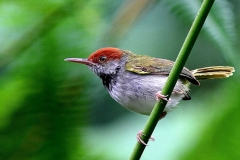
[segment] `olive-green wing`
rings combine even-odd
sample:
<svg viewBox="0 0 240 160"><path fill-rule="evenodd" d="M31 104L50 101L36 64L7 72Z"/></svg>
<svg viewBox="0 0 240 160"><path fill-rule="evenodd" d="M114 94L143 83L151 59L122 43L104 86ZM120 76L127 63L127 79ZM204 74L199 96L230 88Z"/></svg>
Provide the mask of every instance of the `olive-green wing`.
<svg viewBox="0 0 240 160"><path fill-rule="evenodd" d="M165 75L169 75L170 72L174 64L174 62L169 60L164 59L154 58L148 56L144 56L134 55L134 57L131 57L130 60L128 59L125 66L126 66L126 70L132 72L139 74L143 74ZM193 75L188 69L184 67L180 75L180 77L183 77L193 84L198 85L199 85L199 83L195 77Z"/></svg>

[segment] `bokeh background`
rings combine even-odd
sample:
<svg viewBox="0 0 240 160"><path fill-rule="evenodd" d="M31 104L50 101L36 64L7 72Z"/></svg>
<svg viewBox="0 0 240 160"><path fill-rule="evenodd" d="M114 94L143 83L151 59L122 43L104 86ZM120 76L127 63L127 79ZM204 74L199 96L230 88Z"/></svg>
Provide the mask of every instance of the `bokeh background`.
<svg viewBox="0 0 240 160"><path fill-rule="evenodd" d="M0 159L9 160L50 160L54 159L71 160L93 159L116 160L128 159L136 142L136 133L144 127L148 117L127 111L112 99L102 85L101 80L85 66L62 61L64 58L77 57L85 58L97 49L103 47L112 46L142 54L169 59L174 61L181 47L193 20L201 4L201 0L183 0L179 1L171 0L126 0L122 1L94 0L1 0L0 6ZM240 83L239 79L240 61L239 55L240 43L240 0L219 0L216 1L187 62L186 66L190 69L216 65L227 65L234 66L236 70L235 75L227 79L202 81L200 87L192 86L191 91L192 100L181 102L178 109L174 110L159 122L153 134L156 140L155 142L150 142L142 156L143 160L154 159L177 160L204 159L211 160L240 159Z"/></svg>

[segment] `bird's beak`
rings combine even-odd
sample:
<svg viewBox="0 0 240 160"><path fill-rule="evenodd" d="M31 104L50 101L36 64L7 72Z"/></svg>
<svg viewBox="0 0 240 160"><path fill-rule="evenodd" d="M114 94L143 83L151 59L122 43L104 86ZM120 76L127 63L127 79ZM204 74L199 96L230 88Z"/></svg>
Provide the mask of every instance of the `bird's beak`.
<svg viewBox="0 0 240 160"><path fill-rule="evenodd" d="M78 63L84 64L90 66L94 65L95 64L87 59L75 58L65 58L67 59L63 59L66 61Z"/></svg>

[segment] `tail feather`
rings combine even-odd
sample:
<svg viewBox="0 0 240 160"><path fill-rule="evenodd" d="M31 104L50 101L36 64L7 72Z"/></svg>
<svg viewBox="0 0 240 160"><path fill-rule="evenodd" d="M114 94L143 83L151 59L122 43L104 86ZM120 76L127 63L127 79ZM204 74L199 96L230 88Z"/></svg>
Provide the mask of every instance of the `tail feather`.
<svg viewBox="0 0 240 160"><path fill-rule="evenodd" d="M200 68L198 69L192 70L193 75L195 76L197 80L209 79L222 78L226 78L233 75L234 70L235 71L233 67L227 66L213 66L211 67Z"/></svg>

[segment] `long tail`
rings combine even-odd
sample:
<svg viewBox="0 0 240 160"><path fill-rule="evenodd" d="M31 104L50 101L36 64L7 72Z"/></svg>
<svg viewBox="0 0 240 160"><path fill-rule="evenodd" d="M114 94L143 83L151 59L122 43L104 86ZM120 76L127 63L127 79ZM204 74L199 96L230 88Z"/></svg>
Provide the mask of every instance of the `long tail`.
<svg viewBox="0 0 240 160"><path fill-rule="evenodd" d="M198 80L209 79L222 78L226 78L233 75L234 70L235 71L233 67L227 66L214 66L210 67L201 68L193 70L192 71L193 74Z"/></svg>

